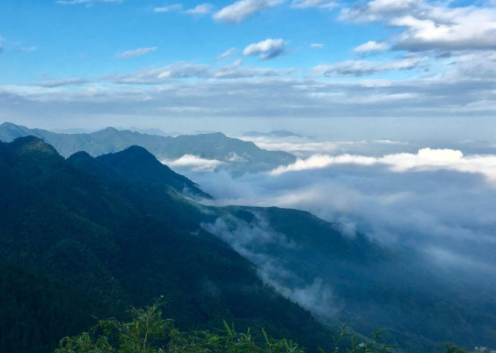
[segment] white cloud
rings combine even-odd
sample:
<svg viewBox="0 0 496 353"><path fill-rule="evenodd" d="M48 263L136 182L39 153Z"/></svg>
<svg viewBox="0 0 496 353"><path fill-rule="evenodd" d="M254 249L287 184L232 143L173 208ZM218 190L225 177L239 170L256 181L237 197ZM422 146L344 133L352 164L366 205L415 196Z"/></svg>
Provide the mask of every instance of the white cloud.
<svg viewBox="0 0 496 353"><path fill-rule="evenodd" d="M373 157L346 154L337 156L321 155L315 155L305 160L300 159L292 165L279 167L270 173L276 175L287 172L326 168L332 165L352 164L364 166L371 166L381 164L387 166L391 172L418 172L446 170L481 175L494 186L496 186L496 155L476 155L464 156L462 152L458 150L446 149L436 149L424 148L419 150L417 154L405 153L392 154L377 158Z"/></svg>
<svg viewBox="0 0 496 353"><path fill-rule="evenodd" d="M85 84L90 82L87 79L83 78L71 78L67 79L63 79L53 80L37 83L33 85L43 87L50 88L54 88L73 85L80 85Z"/></svg>
<svg viewBox="0 0 496 353"><path fill-rule="evenodd" d="M175 80L192 78L207 79L231 79L286 76L291 74L296 70L292 69L280 69L260 68L253 66L244 66L242 61L238 60L232 64L219 67L214 69L207 65L179 62L160 68L146 68L133 73L117 74L111 74L103 77L104 80L120 84L158 84Z"/></svg>
<svg viewBox="0 0 496 353"><path fill-rule="evenodd" d="M424 16L415 16L409 15L392 19L390 25L406 28L399 36L395 48L401 50L419 51L424 50L479 50L496 49L496 9L469 7L452 9L440 7L433 7L426 12Z"/></svg>
<svg viewBox="0 0 496 353"><path fill-rule="evenodd" d="M27 53L29 52L33 52L38 50L39 49L35 46L30 46L32 47L23 47L19 48L19 51Z"/></svg>
<svg viewBox="0 0 496 353"><path fill-rule="evenodd" d="M403 70L410 70L421 67L421 64L426 64L427 58L420 58L412 57L410 58L406 58L393 60L383 61L355 60L346 61L332 64L323 65L319 65L313 68L313 71L316 76L331 77L357 77L371 75L388 71Z"/></svg>
<svg viewBox="0 0 496 353"><path fill-rule="evenodd" d="M332 9L336 7L337 7L337 3L335 1L325 0L293 0L291 4L291 7L296 8L304 8L317 7L327 9Z"/></svg>
<svg viewBox="0 0 496 353"><path fill-rule="evenodd" d="M208 65L202 65L179 62L160 68L146 68L133 73L119 74L112 74L104 76L103 79L117 83L140 84L155 84L164 82L173 79L189 78L193 77L198 78L204 78L208 76Z"/></svg>
<svg viewBox="0 0 496 353"><path fill-rule="evenodd" d="M246 141L250 141L254 143L260 148L273 151L283 151L295 154L297 155L310 153L313 154L334 152L339 149L340 146L348 144L353 144L356 142L348 141L318 141L310 140L304 137L282 138L267 136L258 136L254 137L250 136L240 136L236 138Z"/></svg>
<svg viewBox="0 0 496 353"><path fill-rule="evenodd" d="M324 47L324 45L320 43L314 43L310 44L310 47L316 49L320 49Z"/></svg>
<svg viewBox="0 0 496 353"><path fill-rule="evenodd" d="M204 4L200 4L195 7L191 9L186 10L185 13L193 15L205 15L211 13L213 9L213 5L209 3L202 3Z"/></svg>
<svg viewBox="0 0 496 353"><path fill-rule="evenodd" d="M365 121L371 118L402 120L409 124L415 124L417 130L434 137L432 130L424 129L418 121L426 121L425 117L450 123L446 118L461 119L469 116L473 119L482 119L476 124L469 124L470 131L488 139L489 120L496 112L496 62L489 52L476 52L452 58L433 60L419 64L420 70L427 62L431 67L441 60L451 63L435 76L419 77L416 71L410 77L399 79L375 79L345 80L329 78L323 79L313 77L294 69L276 69L245 65L240 62L218 67L193 63L175 63L162 67L150 67L131 72L109 74L92 80L83 86L57 90L53 89L35 89L31 86L2 86L0 97L4 114L25 121L30 120L32 115L50 117L64 121L70 116L76 118L83 113L96 117L107 114L111 116L139 116L143 119L158 119L191 117L204 118L208 116L241 118L248 117L296 119L303 119L307 122L316 121L307 118L318 118L325 122L332 118L360 117ZM382 129L370 125L371 132ZM375 138L393 137L390 133ZM450 136L456 135L456 130L449 130ZM136 88L129 84L140 84ZM382 63L390 61L373 61Z"/></svg>
<svg viewBox="0 0 496 353"><path fill-rule="evenodd" d="M281 166L270 172L270 174L275 175L287 172L297 171L326 168L334 164L350 164L369 165L373 165L377 163L376 159L372 157L359 156L345 155L335 157L326 155L315 155L305 160L301 159L297 160L295 163L288 166Z"/></svg>
<svg viewBox="0 0 496 353"><path fill-rule="evenodd" d="M241 22L246 19L254 16L260 12L267 9L279 4L281 2L277 0L241 0L223 8L212 16L215 20L231 24L237 24Z"/></svg>
<svg viewBox="0 0 496 353"><path fill-rule="evenodd" d="M496 155L466 155L455 149L432 149L424 148L415 153L396 153L375 157L360 155L314 156L298 168L292 168L292 172L268 173L231 178L222 173L197 177L190 176L215 198L219 205L232 204L236 205L273 206L306 210L331 222L341 224L344 229L350 228L350 233L361 232L381 242L402 244L422 250L440 248L453 254L471 258L482 263L489 262L496 266L494 261L496 216L491 206L496 202Z"/></svg>
<svg viewBox="0 0 496 353"><path fill-rule="evenodd" d="M85 4L89 4L88 5L95 2L100 2L115 3L119 3L123 1L124 0L60 0L55 2L58 4L67 5Z"/></svg>
<svg viewBox="0 0 496 353"><path fill-rule="evenodd" d="M431 3L424 0L374 0L361 5L345 8L341 12L341 19L362 22L384 21L389 26L399 27L402 31L397 35L392 36L391 39L396 42L393 46L394 50L422 51L473 50L494 50L496 46L496 9L490 6L463 6L451 7L448 2Z"/></svg>
<svg viewBox="0 0 496 353"><path fill-rule="evenodd" d="M342 9L341 14L341 19L362 22L382 21L390 17L408 13L415 9L420 8L424 1L422 0L372 0L363 5L359 5Z"/></svg>
<svg viewBox="0 0 496 353"><path fill-rule="evenodd" d="M233 47L220 54L218 57L214 58L217 60L221 60L226 58L230 56L236 49L237 48Z"/></svg>
<svg viewBox="0 0 496 353"><path fill-rule="evenodd" d="M285 53L286 51L286 42L281 39L268 39L258 43L254 43L249 45L244 49L243 54L247 56L259 56L261 60L266 60L275 58Z"/></svg>
<svg viewBox="0 0 496 353"><path fill-rule="evenodd" d="M147 48L140 48L133 50L123 52L116 55L117 58L127 58L138 57L149 53L157 50L157 47L149 47Z"/></svg>
<svg viewBox="0 0 496 353"><path fill-rule="evenodd" d="M197 156L191 155L185 155L180 158L176 160L163 160L162 163L165 164L174 169L188 169L197 172L212 172L218 167L225 163L219 160L215 160L205 159Z"/></svg>
<svg viewBox="0 0 496 353"><path fill-rule="evenodd" d="M208 75L209 77L217 79L237 79L244 78L267 77L279 77L286 76L290 75L296 71L295 69L279 69L263 68L259 68L255 66L243 66L243 63L239 60L232 64L215 69L210 71Z"/></svg>
<svg viewBox="0 0 496 353"><path fill-rule="evenodd" d="M182 4L172 4L174 5L170 5L161 7L154 8L154 12L159 13L165 13L173 11L178 11L182 10L183 7Z"/></svg>
<svg viewBox="0 0 496 353"><path fill-rule="evenodd" d="M354 49L353 51L357 53L379 52L389 51L389 47L386 43L373 41L369 41L355 48Z"/></svg>

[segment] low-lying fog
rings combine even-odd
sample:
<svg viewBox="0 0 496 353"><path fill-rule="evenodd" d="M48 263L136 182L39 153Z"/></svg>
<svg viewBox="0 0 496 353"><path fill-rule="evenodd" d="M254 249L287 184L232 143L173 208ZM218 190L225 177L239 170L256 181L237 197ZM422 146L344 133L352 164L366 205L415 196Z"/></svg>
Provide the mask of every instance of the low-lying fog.
<svg viewBox="0 0 496 353"><path fill-rule="evenodd" d="M297 155L299 159L295 164L264 173L250 174L234 177L223 171L221 162L202 159L196 156L186 156L176 161L167 161L173 169L190 177L215 198L214 205L235 205L276 206L306 210L325 220L337 223L344 233L352 237L357 232L362 232L381 243L413 246L430 254L441 264L469 267L492 274L496 272L496 211L496 148L488 143L473 141L463 141L443 146L413 144L406 141L383 140L363 141L319 141L299 136L282 137L264 136L251 137L241 136L245 140L253 141L261 148L272 150L283 150Z"/></svg>

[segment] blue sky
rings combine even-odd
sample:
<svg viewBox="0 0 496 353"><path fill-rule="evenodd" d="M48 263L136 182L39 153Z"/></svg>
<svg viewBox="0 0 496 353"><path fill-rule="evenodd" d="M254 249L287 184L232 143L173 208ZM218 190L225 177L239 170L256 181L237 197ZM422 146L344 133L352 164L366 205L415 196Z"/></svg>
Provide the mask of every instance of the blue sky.
<svg viewBox="0 0 496 353"><path fill-rule="evenodd" d="M62 78L91 75L98 76L113 72L124 72L138 69L144 66L162 66L180 61L208 64L217 64L214 59L230 48L237 47L230 59L243 59L247 62L264 67L286 68L297 67L310 68L319 64L345 60L353 56L353 48L369 40L386 35L388 31L381 25L371 24L354 25L335 21L340 12L312 8L297 10L291 9L289 2L269 9L264 13L235 25L215 21L208 15L189 15L181 11L171 10L165 13L156 13L153 9L176 4L175 2L129 0L116 3L95 1L85 4L63 5L50 1L26 1L20 6L18 1L7 0L0 3L0 32L5 39L0 78L2 84L24 84L42 80L41 75ZM277 60L262 62L254 57L243 57L242 50L249 44L262 41L268 38L282 38L294 52ZM134 49L157 47L155 52L128 60L117 59L116 54ZM189 1L181 4L185 10L193 8L205 2ZM215 8L219 9L232 3L231 1L218 1ZM320 49L309 48L314 42L325 45ZM36 51L25 53L19 49L37 47Z"/></svg>
<svg viewBox="0 0 496 353"><path fill-rule="evenodd" d="M424 119L430 118L486 119L494 114L496 106L496 9L494 1L373 0L369 1L296 0L184 1L130 0L23 0L3 0L0 4L0 103L0 120L19 122L33 126L72 125L172 125L196 119L238 119L251 130L250 120L299 119L307 125L308 119L391 118Z"/></svg>

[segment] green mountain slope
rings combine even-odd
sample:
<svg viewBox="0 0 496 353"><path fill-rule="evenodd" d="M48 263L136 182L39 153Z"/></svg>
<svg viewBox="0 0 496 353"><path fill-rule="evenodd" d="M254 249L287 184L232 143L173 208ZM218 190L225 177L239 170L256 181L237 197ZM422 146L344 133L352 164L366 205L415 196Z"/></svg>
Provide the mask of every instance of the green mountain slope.
<svg viewBox="0 0 496 353"><path fill-rule="evenodd" d="M443 342L451 341L466 347L474 347L479 345L496 346L496 300L494 296L494 283L485 276L476 276L470 271L440 267L422 253L414 250L398 247L383 247L368 240L365 236L358 234L354 237L345 236L334 226L306 212L277 208L227 207L216 209L211 208L205 218L204 227L226 241L265 270L265 276L283 291L297 296L303 293L310 309L324 320L337 320L348 323L359 332L371 332L379 327L387 327L386 339L411 353L439 351ZM319 299L311 302L312 297Z"/></svg>
<svg viewBox="0 0 496 353"><path fill-rule="evenodd" d="M91 327L95 321L93 315L100 317L113 312L110 308L79 291L55 281L49 280L45 277L35 272L10 266L0 265L0 352L49 352L60 338L60 333L76 334Z"/></svg>
<svg viewBox="0 0 496 353"><path fill-rule="evenodd" d="M67 161L51 147L38 138L24 136L9 144L0 143L0 262L22 271L36 271L38 283L52 283L60 294L49 296L42 304L25 304L26 319L19 318L20 335L2 336L2 344L17 352L46 352L56 344L55 340L73 332L71 322L85 322L90 315L102 315L101 311L79 304L89 297L104 308L146 304L154 297L163 295L168 304L166 314L176 320L179 327L186 329L220 327L223 320L234 321L239 329L264 327L273 337L291 337L312 350L329 345L329 333L309 313L277 293L258 278L256 267L215 236L203 230L195 220L200 215L187 213L192 209L190 202L155 180L155 172L130 175L126 163L134 167L143 159L133 157L144 152L135 148L115 155L94 159L86 154L79 154ZM51 337L29 333L41 329L51 317L38 314L59 305L58 299L65 291L67 287L75 297L74 315L59 317ZM10 327L7 316L1 316L0 327ZM20 292L32 293L21 282L16 284ZM7 301L0 303L0 313L10 310ZM67 302L61 302L57 312L64 313ZM33 338L27 341L18 339L28 334ZM167 174L168 168L155 161ZM113 315L113 309L107 309L104 314ZM81 170L83 164L88 171Z"/></svg>
<svg viewBox="0 0 496 353"><path fill-rule="evenodd" d="M0 141L11 142L17 137L30 136L36 136L51 144L62 156L67 157L82 150L93 156L99 156L105 154L118 152L134 145L143 147L154 155L158 160L176 160L185 155L192 155L202 158L220 161L224 163L221 167L236 173L264 171L270 170L282 165L287 165L295 162L296 157L286 152L270 151L261 149L251 142L247 142L228 137L221 133L217 133L193 135L184 135L176 137L141 134L140 132L124 131L111 128L88 134L59 134L40 129L31 129L10 123L2 123L0 127Z"/></svg>

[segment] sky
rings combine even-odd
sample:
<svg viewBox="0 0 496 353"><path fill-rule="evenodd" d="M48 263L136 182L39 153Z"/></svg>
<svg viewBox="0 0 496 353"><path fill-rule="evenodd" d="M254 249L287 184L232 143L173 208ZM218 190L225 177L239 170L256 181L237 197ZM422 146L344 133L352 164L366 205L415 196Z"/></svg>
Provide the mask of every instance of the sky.
<svg viewBox="0 0 496 353"><path fill-rule="evenodd" d="M491 139L496 131L493 122L496 105L496 6L495 1L374 0L370 1L290 0L190 1L136 0L4 0L0 4L0 120L44 128L100 128L108 126L154 128L187 133L205 129L236 133L249 130L269 130L284 127L298 132L335 138L414 138L420 136L432 139Z"/></svg>

